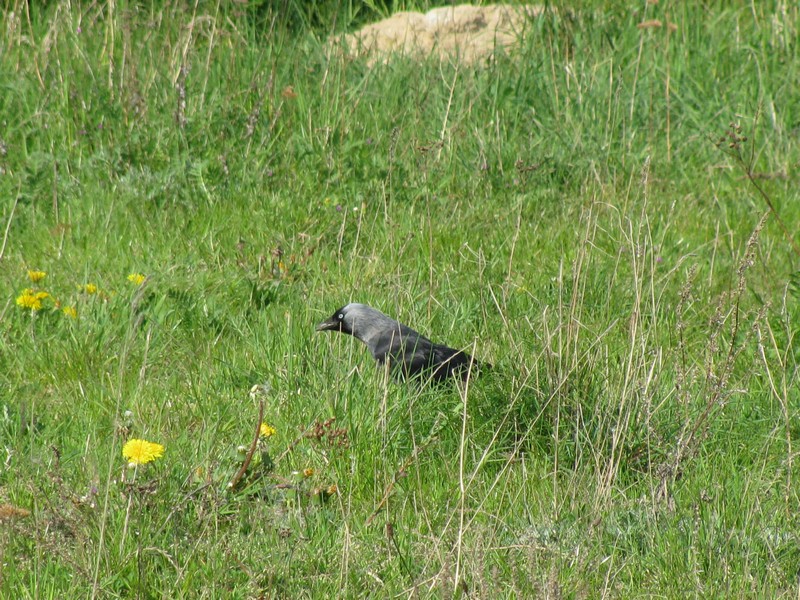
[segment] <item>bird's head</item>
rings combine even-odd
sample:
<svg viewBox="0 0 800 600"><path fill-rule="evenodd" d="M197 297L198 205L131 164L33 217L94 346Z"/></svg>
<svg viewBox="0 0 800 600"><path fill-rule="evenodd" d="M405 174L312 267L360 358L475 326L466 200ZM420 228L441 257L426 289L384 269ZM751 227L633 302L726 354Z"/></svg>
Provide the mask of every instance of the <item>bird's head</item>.
<svg viewBox="0 0 800 600"><path fill-rule="evenodd" d="M354 316L351 312L355 306L360 306L353 304L349 304L334 312L332 316L326 320L320 323L316 327L316 331L336 331L352 335L353 333Z"/></svg>
<svg viewBox="0 0 800 600"><path fill-rule="evenodd" d="M365 342L384 331L389 331L398 324L379 311L363 304L350 303L336 311L330 318L316 326L316 331L335 331L351 335Z"/></svg>

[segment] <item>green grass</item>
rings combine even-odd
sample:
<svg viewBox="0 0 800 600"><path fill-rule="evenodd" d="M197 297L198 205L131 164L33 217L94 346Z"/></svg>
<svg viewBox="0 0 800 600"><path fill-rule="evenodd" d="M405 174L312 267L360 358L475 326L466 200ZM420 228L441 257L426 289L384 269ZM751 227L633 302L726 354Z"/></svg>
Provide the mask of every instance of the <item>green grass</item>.
<svg viewBox="0 0 800 600"><path fill-rule="evenodd" d="M798 475L798 255L778 222L797 232L800 112L797 8L789 3L662 3L631 8L598 2L571 13L562 7L533 21L521 52L473 67L399 58L379 68L342 56L325 42L333 31L351 30L387 9L306 9L305 5L127 4L6 5L1 18L0 101L0 504L31 512L0 523L0 596L9 598L424 597L796 597L800 565ZM313 333L313 325L350 300L366 302L447 344L473 349L496 367L464 389L419 389L387 382L355 339ZM164 444L165 457L132 471L120 452L129 437ZM265 420L276 428L234 490L228 489L252 440L262 399ZM16 306L25 287L49 292L38 312ZM635 27L650 17L677 23L676 32ZM738 123L739 147L715 143ZM29 268L48 272L39 284L28 281ZM148 275L141 287L126 279L131 272ZM249 395L255 384L269 384L268 393ZM316 438L307 432L333 418Z"/></svg>

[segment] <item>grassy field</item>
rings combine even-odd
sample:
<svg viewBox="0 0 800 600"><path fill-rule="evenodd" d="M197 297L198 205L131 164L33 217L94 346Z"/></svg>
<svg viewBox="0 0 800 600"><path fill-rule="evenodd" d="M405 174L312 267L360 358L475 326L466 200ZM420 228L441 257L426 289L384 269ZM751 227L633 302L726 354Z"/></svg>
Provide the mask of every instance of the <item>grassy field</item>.
<svg viewBox="0 0 800 600"><path fill-rule="evenodd" d="M789 2L642 2L576 3L536 18L519 53L474 66L400 58L372 69L327 43L329 36L381 16L374 10L309 10L305 4L185 3L5 3L0 23L0 598L602 597L797 597L800 592L800 395L798 391L799 266L800 65L797 4ZM366 302L448 345L469 349L495 367L463 388L405 386L388 381L355 339L314 332L314 325L349 301ZM163 445L163 456L131 469L122 447L133 438ZM261 410L274 435L255 436ZM636 27L657 18L662 27Z"/></svg>

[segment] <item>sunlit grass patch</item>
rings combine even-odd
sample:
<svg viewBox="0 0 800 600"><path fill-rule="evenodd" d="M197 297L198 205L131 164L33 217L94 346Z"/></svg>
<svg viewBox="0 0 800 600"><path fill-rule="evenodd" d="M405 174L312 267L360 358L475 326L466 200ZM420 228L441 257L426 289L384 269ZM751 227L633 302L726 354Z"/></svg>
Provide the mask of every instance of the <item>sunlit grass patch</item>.
<svg viewBox="0 0 800 600"><path fill-rule="evenodd" d="M332 51L328 36L383 16L381 6L289 2L277 13L268 6L155 4L139 11L117 5L12 7L4 12L0 149L0 357L0 596L197 597L396 597L792 596L800 563L797 547L797 329L800 288L795 247L797 136L797 15L760 2L748 7L644 2L635 8L573 1L532 21L521 51L471 65L404 58L376 68ZM455 347L474 350L496 366L466 387L418 388L395 385L352 340L315 337L313 327L331 308L351 301L366 302Z"/></svg>

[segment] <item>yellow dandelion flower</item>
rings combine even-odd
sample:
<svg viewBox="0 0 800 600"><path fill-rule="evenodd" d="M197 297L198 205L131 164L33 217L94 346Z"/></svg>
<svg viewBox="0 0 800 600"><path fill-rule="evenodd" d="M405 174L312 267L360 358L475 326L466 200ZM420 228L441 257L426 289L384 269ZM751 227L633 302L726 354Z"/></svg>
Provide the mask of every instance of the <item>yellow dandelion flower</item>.
<svg viewBox="0 0 800 600"><path fill-rule="evenodd" d="M32 291L26 288L21 295L16 298L16 304L22 308L37 310L41 308L41 302L36 300L32 293Z"/></svg>
<svg viewBox="0 0 800 600"><path fill-rule="evenodd" d="M137 465L142 465L153 461L158 458L162 457L164 453L164 446L159 444L140 439L130 439L124 445L122 451L123 456L128 460L130 464Z"/></svg>
<svg viewBox="0 0 800 600"><path fill-rule="evenodd" d="M127 278L130 282L138 286L143 283L145 279L145 275L138 273L130 273Z"/></svg>
<svg viewBox="0 0 800 600"><path fill-rule="evenodd" d="M327 493L330 495L334 495L338 492L338 488L336 484L331 484L327 489Z"/></svg>
<svg viewBox="0 0 800 600"><path fill-rule="evenodd" d="M262 422L261 424L259 433L260 437L268 438L276 434L276 429L272 426L265 422Z"/></svg>
<svg viewBox="0 0 800 600"><path fill-rule="evenodd" d="M36 283L42 280L46 277L47 273L43 271L37 270L28 270L27 273L29 279L34 283Z"/></svg>
<svg viewBox="0 0 800 600"><path fill-rule="evenodd" d="M76 308L71 306L67 306L62 309L63 314L66 316L74 319L77 318L77 312Z"/></svg>
<svg viewBox="0 0 800 600"><path fill-rule="evenodd" d="M303 476L307 478L312 476L316 473L314 469L309 467L303 470Z"/></svg>
<svg viewBox="0 0 800 600"><path fill-rule="evenodd" d="M97 293L98 289L96 285L91 283L88 283L83 286L83 291L88 294L92 295Z"/></svg>
<svg viewBox="0 0 800 600"><path fill-rule="evenodd" d="M22 308L28 309L34 311L40 310L42 307L42 301L50 296L47 292L41 291L36 293L33 289L25 288L21 295L16 298L16 304Z"/></svg>

